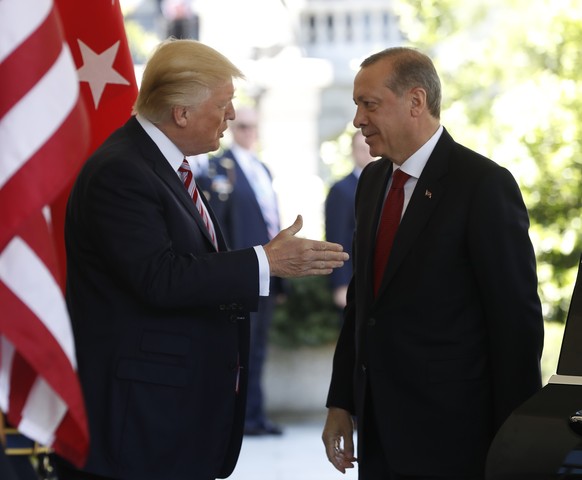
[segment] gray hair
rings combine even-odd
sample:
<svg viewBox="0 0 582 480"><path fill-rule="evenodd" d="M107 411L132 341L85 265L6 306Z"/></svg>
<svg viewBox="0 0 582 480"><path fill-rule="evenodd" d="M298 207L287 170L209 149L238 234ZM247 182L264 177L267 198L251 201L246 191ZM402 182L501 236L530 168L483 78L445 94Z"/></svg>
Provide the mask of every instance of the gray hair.
<svg viewBox="0 0 582 480"><path fill-rule="evenodd" d="M392 70L386 80L386 86L393 91L396 95L401 96L408 90L415 87L422 87L426 92L428 109L432 116L438 119L440 118L441 102L441 83L437 72L431 59L426 55L415 49L407 47L391 47L376 53L368 57L361 63L360 67L364 68L377 62L384 59L389 60Z"/></svg>

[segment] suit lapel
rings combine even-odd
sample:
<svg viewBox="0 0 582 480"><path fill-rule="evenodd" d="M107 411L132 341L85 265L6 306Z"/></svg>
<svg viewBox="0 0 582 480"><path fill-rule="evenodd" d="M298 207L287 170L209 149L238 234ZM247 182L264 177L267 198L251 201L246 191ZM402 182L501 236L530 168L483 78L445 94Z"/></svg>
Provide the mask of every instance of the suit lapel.
<svg viewBox="0 0 582 480"><path fill-rule="evenodd" d="M444 192L444 186L442 179L448 169L448 161L449 153L453 143L452 137L444 130L431 155L415 187L414 191L397 232L382 282L378 296L385 289L408 254L417 239L421 234L440 201Z"/></svg>
<svg viewBox="0 0 582 480"><path fill-rule="evenodd" d="M208 240L212 246L212 241L210 234L203 221L192 199L177 174L170 166L168 162L162 154L155 143L133 117L126 124L140 149L143 156L147 159L156 175L158 175L161 179L191 214L198 226L201 232ZM216 236L220 250L226 250L225 241L216 219L204 195L200 194L214 224Z"/></svg>

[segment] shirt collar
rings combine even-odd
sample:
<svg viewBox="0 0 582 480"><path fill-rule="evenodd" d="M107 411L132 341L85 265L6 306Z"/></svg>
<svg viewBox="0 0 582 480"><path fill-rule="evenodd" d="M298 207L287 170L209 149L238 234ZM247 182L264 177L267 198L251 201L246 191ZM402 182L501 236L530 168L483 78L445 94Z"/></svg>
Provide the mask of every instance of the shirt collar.
<svg viewBox="0 0 582 480"><path fill-rule="evenodd" d="M412 177L419 178L443 131L443 127L441 124L437 130L429 140L412 155L402 164L401 169L404 172L408 174Z"/></svg>
<svg viewBox="0 0 582 480"><path fill-rule="evenodd" d="M138 114L136 118L139 123L154 142L170 165L173 169L173 170L177 172L181 165L184 158L183 154L169 138L156 126L151 122Z"/></svg>

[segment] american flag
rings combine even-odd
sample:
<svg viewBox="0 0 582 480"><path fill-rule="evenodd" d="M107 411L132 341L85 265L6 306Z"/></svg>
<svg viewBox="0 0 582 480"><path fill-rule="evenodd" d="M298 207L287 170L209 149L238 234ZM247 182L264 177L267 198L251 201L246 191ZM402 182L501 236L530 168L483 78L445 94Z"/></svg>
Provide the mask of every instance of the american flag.
<svg viewBox="0 0 582 480"><path fill-rule="evenodd" d="M48 446L77 466L83 466L88 452L89 436L82 394L76 372L76 360L71 327L62 291L63 281L62 224L66 199L75 176L88 154L129 115L137 89L119 4L115 1L82 2L75 0L13 0L0 0L0 359L0 408L13 426L26 436Z"/></svg>

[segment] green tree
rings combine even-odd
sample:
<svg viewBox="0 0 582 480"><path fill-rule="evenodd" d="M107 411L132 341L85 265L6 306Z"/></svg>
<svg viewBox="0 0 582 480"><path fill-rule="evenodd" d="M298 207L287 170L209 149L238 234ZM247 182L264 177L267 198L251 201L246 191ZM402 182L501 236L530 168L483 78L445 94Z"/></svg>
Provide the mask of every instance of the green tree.
<svg viewBox="0 0 582 480"><path fill-rule="evenodd" d="M417 1L397 0L395 9L401 20L402 31L411 45L421 49L433 57L443 80L443 122L458 140L483 153L511 170L520 184L532 223L530 231L538 262L539 288L546 320L564 322L569 306L582 246L582 77L579 73L582 57L582 5L579 0L491 0L480 2L466 2L462 0L431 0Z"/></svg>

